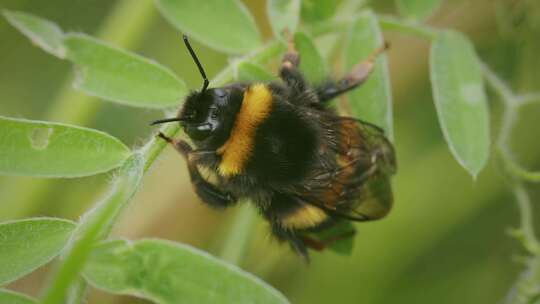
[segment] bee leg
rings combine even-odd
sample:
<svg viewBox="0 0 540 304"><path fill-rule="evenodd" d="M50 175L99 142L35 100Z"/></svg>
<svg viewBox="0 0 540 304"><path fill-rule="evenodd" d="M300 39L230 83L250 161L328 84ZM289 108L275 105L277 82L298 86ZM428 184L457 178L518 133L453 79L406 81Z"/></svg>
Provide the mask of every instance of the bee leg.
<svg viewBox="0 0 540 304"><path fill-rule="evenodd" d="M177 141L166 136L160 132L158 136L166 141L174 147L186 160L191 181L196 193L202 201L212 207L221 208L227 207L235 203L236 199L232 194L222 191L215 186L206 181L201 175L197 167L197 162L201 157L213 152L204 150L198 151L191 148L188 143L182 140Z"/></svg>
<svg viewBox="0 0 540 304"><path fill-rule="evenodd" d="M305 246L306 246L311 249L318 251L323 251L327 246L325 243L309 237L305 236L304 235L301 239Z"/></svg>
<svg viewBox="0 0 540 304"><path fill-rule="evenodd" d="M288 242L291 247L296 253L304 258L309 263L309 256L306 245L304 243L293 231L282 228L278 223L272 223L272 234L279 240Z"/></svg>
<svg viewBox="0 0 540 304"><path fill-rule="evenodd" d="M290 87L302 93L306 88L306 82L304 78L298 69L300 58L298 53L294 45L294 41L291 35L288 31L284 31L288 41L288 48L282 59L281 66L279 72L280 78Z"/></svg>
<svg viewBox="0 0 540 304"><path fill-rule="evenodd" d="M324 103L344 93L357 87L367 80L373 70L376 57L389 48L389 44L385 42L385 45L375 50L368 58L352 67L349 73L344 77L336 82L329 82L320 86L315 89L320 103Z"/></svg>
<svg viewBox="0 0 540 304"><path fill-rule="evenodd" d="M301 239L308 248L318 251L322 251L334 243L341 240L353 237L356 233L356 231L354 230L348 230L350 231L345 231L339 234L320 240L315 239L308 236L302 236Z"/></svg>

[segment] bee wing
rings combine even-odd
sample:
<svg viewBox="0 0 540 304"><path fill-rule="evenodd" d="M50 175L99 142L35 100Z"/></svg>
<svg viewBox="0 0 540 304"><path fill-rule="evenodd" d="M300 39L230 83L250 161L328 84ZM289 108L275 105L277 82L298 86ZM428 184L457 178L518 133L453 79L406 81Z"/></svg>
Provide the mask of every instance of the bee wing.
<svg viewBox="0 0 540 304"><path fill-rule="evenodd" d="M395 158L395 154L393 146L385 135L384 130L377 126L368 122L350 117L345 117L342 119L347 119L355 121L360 131L361 140L365 143L364 152L372 156L378 157L378 162L379 170L389 175L395 174L397 169Z"/></svg>
<svg viewBox="0 0 540 304"><path fill-rule="evenodd" d="M328 196L322 196L310 194L297 194L296 197L305 202L320 208L332 215L354 221L369 221L383 218L391 209L393 202L393 198L389 176L381 174L367 176L366 180L359 185L347 185L348 188L335 196L336 199L328 200Z"/></svg>
<svg viewBox="0 0 540 304"><path fill-rule="evenodd" d="M357 198L351 201L338 202L339 205L333 210L327 211L332 214L352 220L357 221L367 221L379 219L387 215L391 208L393 203L393 196L389 177L381 174L375 174L377 175L370 176L361 187Z"/></svg>
<svg viewBox="0 0 540 304"><path fill-rule="evenodd" d="M339 117L337 132L333 139L338 143L337 148L333 152L332 157L336 159L333 165L322 165L317 168L306 187L297 192L297 196L305 202L318 207L333 215L355 221L366 221L378 219L384 217L391 208L393 199L390 180L390 176L396 172L396 166L394 152L392 145L384 135L382 129L369 123L348 117Z"/></svg>

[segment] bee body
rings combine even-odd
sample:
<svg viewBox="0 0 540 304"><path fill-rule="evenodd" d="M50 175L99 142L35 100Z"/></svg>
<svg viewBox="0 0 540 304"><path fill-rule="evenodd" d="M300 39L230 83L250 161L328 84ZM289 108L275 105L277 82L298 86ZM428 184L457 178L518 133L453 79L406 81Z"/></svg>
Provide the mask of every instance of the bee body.
<svg viewBox="0 0 540 304"><path fill-rule="evenodd" d="M366 70L372 67L372 61L363 62L341 81L328 83L314 88L307 84L302 75L297 69L298 58L293 48L284 57L280 72L281 82L232 84L221 88L206 89L207 82L200 92L191 93L177 118L157 122L179 121L197 149L193 149L184 141L177 142L161 135L170 142L186 157L192 182L199 197L210 206L227 207L241 198L247 198L254 202L262 215L271 224L272 232L278 239L289 242L294 250L307 257L306 245L313 248L313 240L306 239L308 233L323 229L343 220L363 221L381 218L390 210L392 202L389 178L395 171L394 153L392 146L378 127L349 117L343 117L326 107L327 101L359 85L367 76ZM205 78L204 72L193 53L196 62ZM210 173L202 174L202 168Z"/></svg>

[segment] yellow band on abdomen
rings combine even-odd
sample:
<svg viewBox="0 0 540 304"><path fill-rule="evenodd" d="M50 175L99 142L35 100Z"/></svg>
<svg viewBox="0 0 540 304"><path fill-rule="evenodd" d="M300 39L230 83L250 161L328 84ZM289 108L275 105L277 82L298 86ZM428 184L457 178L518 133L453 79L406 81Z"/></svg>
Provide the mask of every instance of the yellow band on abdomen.
<svg viewBox="0 0 540 304"><path fill-rule="evenodd" d="M315 227L325 221L329 216L321 209L317 207L310 205L304 205L293 212L287 215L280 220L281 226L287 229L303 229Z"/></svg>

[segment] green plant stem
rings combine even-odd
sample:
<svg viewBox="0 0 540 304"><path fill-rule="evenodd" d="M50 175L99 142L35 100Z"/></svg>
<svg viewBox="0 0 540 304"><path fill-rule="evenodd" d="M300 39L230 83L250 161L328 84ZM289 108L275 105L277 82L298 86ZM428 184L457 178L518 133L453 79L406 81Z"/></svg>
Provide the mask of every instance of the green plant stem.
<svg viewBox="0 0 540 304"><path fill-rule="evenodd" d="M501 129L497 141L497 146L505 172L512 180L512 187L516 200L520 214L521 223L517 235L523 245L532 255L537 257L540 253L540 245L534 231L531 202L527 193L521 181L534 182L540 182L540 173L534 172L530 172L522 168L512 157L508 142L517 116L517 111L520 105L519 99L512 91L487 65L483 64L482 69L488 84L497 94L504 105L504 110L501 123Z"/></svg>
<svg viewBox="0 0 540 304"><path fill-rule="evenodd" d="M65 256L63 260L51 281L50 287L47 289L42 302L44 304L53 304L64 303L72 286L77 283L76 287L78 296L82 296L85 285L80 286L79 275L83 268L86 260L89 255L94 244L108 235L111 228L115 220L134 194L138 188L143 174L143 156L139 153L135 153L128 159L119 171L118 175L115 179L109 192L104 199L96 204L96 207L88 211L81 219L76 229L73 233Z"/></svg>
<svg viewBox="0 0 540 304"><path fill-rule="evenodd" d="M141 0L137 1L123 0L117 3L101 27L96 36L100 39L107 41L124 48L132 48L138 45L143 37L142 33L150 26L157 15L152 0ZM43 120L64 122L79 125L87 125L95 116L101 105L97 98L85 95L72 89L72 81L71 76L62 87L55 101L51 106L49 111L44 115ZM32 212L34 208L33 204L38 198L46 196L51 187L52 180L44 179L18 178L7 182L3 187L10 196L3 198L8 202L14 202L5 204L6 207L1 210L2 217L9 218L20 218Z"/></svg>
<svg viewBox="0 0 540 304"><path fill-rule="evenodd" d="M486 64L482 64L482 70L488 84L500 98L504 105L504 110L501 123L501 129L497 141L498 151L501 157L503 166L506 172L510 177L529 182L540 182L540 172L533 172L525 169L515 161L508 143L518 113L519 107L537 100L538 94L534 93L521 96L517 96ZM523 96L530 96L525 98Z"/></svg>
<svg viewBox="0 0 540 304"><path fill-rule="evenodd" d="M516 162L512 155L509 145L509 141L514 124L518 115L519 107L531 102L537 102L539 98L538 94L534 93L521 96L517 96L507 84L496 75L486 64L482 64L483 73L488 84L499 97L505 107L502 115L501 128L497 141L497 146L503 168L505 172L511 179L511 185L517 204L520 216L520 227L513 234L521 243L531 256L529 257L524 271L514 285L513 289L506 300L508 304L536 303L540 296L540 290L538 287L540 284L540 244L535 234L533 220L533 212L529 196L522 182L540 182L540 172L529 172Z"/></svg>
<svg viewBox="0 0 540 304"><path fill-rule="evenodd" d="M532 103L539 103L540 101L540 93L528 93L530 94L520 95L522 96L517 96L517 100L516 100L519 105L524 105Z"/></svg>
<svg viewBox="0 0 540 304"><path fill-rule="evenodd" d="M88 284L84 278L80 276L73 282L72 282L71 286L66 297L66 304L77 304L84 303L84 299L86 295L87 291Z"/></svg>
<svg viewBox="0 0 540 304"><path fill-rule="evenodd" d="M239 207L235 214L232 222L224 242L224 244L219 255L222 259L234 264L239 265L242 259L245 254L248 241L251 234L252 228L256 218L256 213L250 204L245 203Z"/></svg>
<svg viewBox="0 0 540 304"><path fill-rule="evenodd" d="M516 162L512 157L508 156L508 152L502 154L505 164L505 168L511 175L524 181L532 182L536 183L540 183L540 172L536 171L530 171L524 168Z"/></svg>
<svg viewBox="0 0 540 304"><path fill-rule="evenodd" d="M511 304L528 304L537 303L540 298L540 289L538 283L540 280L540 260L537 258L530 258L525 261L526 266L526 270L522 273L520 275L511 291L506 298L504 303Z"/></svg>
<svg viewBox="0 0 540 304"><path fill-rule="evenodd" d="M537 239L534 231L533 218L533 214L530 199L527 192L524 187L521 183L516 183L513 187L513 192L519 207L520 217L521 221L520 226L521 233L523 238L523 242L526 248L531 254L536 255L540 255L540 244Z"/></svg>
<svg viewBox="0 0 540 304"><path fill-rule="evenodd" d="M514 94L507 84L498 77L486 64L482 63L481 66L483 74L487 82L497 94L498 94L505 106L510 106L516 103L515 99Z"/></svg>
<svg viewBox="0 0 540 304"><path fill-rule="evenodd" d="M519 230L514 232L513 235L520 240L531 256L525 258L525 269L520 275L506 299L504 303L511 304L520 304L537 303L540 298L540 247L534 232L534 227L532 221L532 212L530 199L528 194L524 187L521 183L514 183L513 190L519 209L521 222Z"/></svg>

